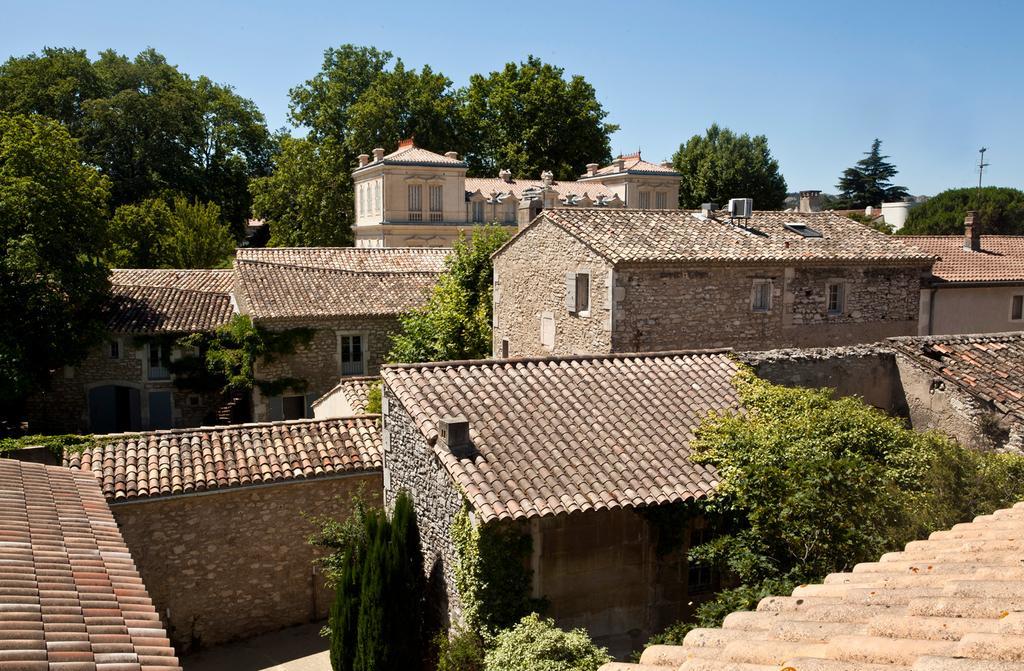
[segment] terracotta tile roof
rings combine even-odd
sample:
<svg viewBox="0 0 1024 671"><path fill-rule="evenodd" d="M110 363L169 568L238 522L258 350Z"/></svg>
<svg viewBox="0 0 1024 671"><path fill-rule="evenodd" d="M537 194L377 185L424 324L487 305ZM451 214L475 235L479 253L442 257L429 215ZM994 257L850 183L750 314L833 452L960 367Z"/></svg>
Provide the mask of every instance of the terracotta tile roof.
<svg viewBox="0 0 1024 671"><path fill-rule="evenodd" d="M518 200L522 200L524 191L528 189L540 189L544 187L544 182L539 179L515 179L508 181L498 178L474 178L466 177L465 182L465 189L468 196L478 191L485 197L490 198L492 193L501 194L511 194ZM616 194L610 188L598 183L588 183L569 181L554 181L551 186L562 198L569 196L581 197L585 195L593 201L599 198L611 198Z"/></svg>
<svg viewBox="0 0 1024 671"><path fill-rule="evenodd" d="M962 335L892 338L888 341L894 349L909 357L920 366L955 384L961 389L994 406L1004 413L1011 413L1024 422L1024 333L1005 333L1004 334Z"/></svg>
<svg viewBox="0 0 1024 671"><path fill-rule="evenodd" d="M22 671L67 669L181 671L175 654L133 561L93 475L57 467L0 459L0 668Z"/></svg>
<svg viewBox="0 0 1024 671"><path fill-rule="evenodd" d="M353 415L366 413L369 392L374 384L379 384L381 378L373 376L344 377L337 385L310 404L315 408L334 395L340 395L344 398Z"/></svg>
<svg viewBox="0 0 1024 671"><path fill-rule="evenodd" d="M726 212L713 219L703 219L700 214L686 211L591 208L555 208L544 211L530 226L547 221L565 230L612 263L675 262L688 263L806 262L865 261L911 263L929 266L933 257L895 239L844 217L829 213L804 213L769 211L756 211L751 219L730 223ZM806 237L786 228L785 224L802 224L820 233L822 237Z"/></svg>
<svg viewBox="0 0 1024 671"><path fill-rule="evenodd" d="M717 484L713 469L690 462L688 445L695 428L710 411L739 406L732 380L737 366L725 351L569 357L393 366L382 368L382 377L428 441L436 441L439 417L462 414L468 419L476 458L459 458L435 442L434 450L456 484L462 488L482 520L535 517L586 510L645 505L703 497Z"/></svg>
<svg viewBox="0 0 1024 671"><path fill-rule="evenodd" d="M465 168L469 166L465 162L456 158L450 158L442 154L418 147L408 141L403 141L395 151L385 155L381 161L372 161L365 166L359 168L355 171L382 164L389 165L412 165L445 166Z"/></svg>
<svg viewBox="0 0 1024 671"><path fill-rule="evenodd" d="M798 587L791 595L763 598L756 611L730 613L720 629L695 629L687 635L682 646L652 646L643 653L639 665L609 663L602 671L676 669L683 671L895 671L1019 671L1024 665L1024 505L1020 504L931 535L928 540L910 542L903 551L884 554L879 562L859 564L850 572L829 575L823 583Z"/></svg>
<svg viewBox="0 0 1024 671"><path fill-rule="evenodd" d="M623 160L623 168L620 170L614 162L607 166L600 168L595 175L605 176L624 173L637 174L650 174L672 176L680 175L673 168L649 162L642 159L640 152L635 153L626 155L621 155L617 158ZM592 176L584 174L580 179Z"/></svg>
<svg viewBox="0 0 1024 671"><path fill-rule="evenodd" d="M313 318L318 319L345 316L397 315L424 304L444 267L444 259L451 250L441 249L283 248L239 250L235 266L238 279L238 300L243 309L257 319Z"/></svg>
<svg viewBox="0 0 1024 671"><path fill-rule="evenodd" d="M234 313L231 296L233 274L231 270L181 270L120 269L111 271L112 295L104 309L108 328L113 332L134 334L177 333L210 330L228 322Z"/></svg>
<svg viewBox="0 0 1024 671"><path fill-rule="evenodd" d="M976 252L963 249L964 236L960 235L947 236L897 236L903 240L932 255L940 257L933 268L933 276L942 282L1024 282L1024 236L981 235L981 250Z"/></svg>
<svg viewBox="0 0 1024 671"><path fill-rule="evenodd" d="M65 457L65 466L92 473L99 479L104 496L113 501L199 492L301 479L306 479L381 468L380 437L376 415L340 419L291 421L113 435L101 437L93 448Z"/></svg>

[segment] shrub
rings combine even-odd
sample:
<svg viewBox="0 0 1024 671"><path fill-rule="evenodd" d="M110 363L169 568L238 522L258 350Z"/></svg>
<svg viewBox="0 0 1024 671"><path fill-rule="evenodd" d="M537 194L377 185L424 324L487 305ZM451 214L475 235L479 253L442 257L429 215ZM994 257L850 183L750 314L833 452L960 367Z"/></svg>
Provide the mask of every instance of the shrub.
<svg viewBox="0 0 1024 671"><path fill-rule="evenodd" d="M443 633L438 634L435 639L435 645L437 652L437 671L484 671L485 652L484 641L480 635L470 629L454 630L450 635Z"/></svg>
<svg viewBox="0 0 1024 671"><path fill-rule="evenodd" d="M492 649L485 654L485 671L595 671L611 659L606 649L595 645L585 630L577 629L567 632L556 627L553 620L541 618L535 612L525 617L516 625L497 634Z"/></svg>

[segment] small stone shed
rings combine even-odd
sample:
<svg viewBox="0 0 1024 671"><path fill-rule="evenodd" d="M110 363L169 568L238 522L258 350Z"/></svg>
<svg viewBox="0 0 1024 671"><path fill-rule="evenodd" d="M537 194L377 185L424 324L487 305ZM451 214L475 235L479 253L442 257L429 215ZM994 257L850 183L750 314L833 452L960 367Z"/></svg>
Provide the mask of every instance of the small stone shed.
<svg viewBox="0 0 1024 671"><path fill-rule="evenodd" d="M341 520L350 513L350 497L361 490L369 503L379 502L381 486L379 416L365 416L340 419L253 424L106 436L92 449L65 457L67 467L95 475L175 646L181 652L324 618L333 597L312 565L316 550L306 542L314 527L307 516L327 515Z"/></svg>
<svg viewBox="0 0 1024 671"><path fill-rule="evenodd" d="M847 345L918 333L922 278L928 276L935 257L845 217L827 212L810 213L754 211L748 219L730 219L728 213L594 208L547 209L494 254L494 355L504 357L677 350L685 348L732 347L740 350Z"/></svg>
<svg viewBox="0 0 1024 671"><path fill-rule="evenodd" d="M518 359L389 366L383 368L383 452L385 501L390 506L399 492L406 489L414 498L428 573L442 576L449 619L459 621L462 606L452 580L457 557L451 534L451 523L465 502L476 525L514 525L532 538L532 595L548 599L549 613L563 627L586 627L595 639L620 656L642 645L651 634L688 614L697 596L711 588L685 566L688 541L668 554L657 552L657 531L640 512L650 507L705 497L717 484L713 469L692 463L688 446L695 428L712 411L737 407L738 399L732 381L738 366L726 351L717 351ZM458 444L439 436L439 420L458 415L468 420L468 444Z"/></svg>

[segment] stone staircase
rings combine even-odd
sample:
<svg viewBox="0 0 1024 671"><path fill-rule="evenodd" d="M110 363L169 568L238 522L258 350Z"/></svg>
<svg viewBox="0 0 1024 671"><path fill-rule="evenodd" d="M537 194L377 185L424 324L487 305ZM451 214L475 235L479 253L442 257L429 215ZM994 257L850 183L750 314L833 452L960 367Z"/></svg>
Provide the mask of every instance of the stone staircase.
<svg viewBox="0 0 1024 671"><path fill-rule="evenodd" d="M797 587L791 596L768 597L760 602L756 611L730 613L720 629L696 629L687 634L682 646L650 646L643 654L639 664L609 663L601 671L876 671L1024 671L1024 502L931 535L928 540L909 542L904 551L885 554L878 562L856 565L851 572L828 575L822 583Z"/></svg>

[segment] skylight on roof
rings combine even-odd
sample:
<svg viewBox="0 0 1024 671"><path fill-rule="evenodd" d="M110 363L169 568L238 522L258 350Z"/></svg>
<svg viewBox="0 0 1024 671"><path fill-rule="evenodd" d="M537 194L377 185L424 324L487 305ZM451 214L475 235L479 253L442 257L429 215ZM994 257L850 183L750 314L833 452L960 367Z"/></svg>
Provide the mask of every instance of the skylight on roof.
<svg viewBox="0 0 1024 671"><path fill-rule="evenodd" d="M783 227L805 238L822 238L823 236L821 232L802 223L795 222L783 224Z"/></svg>

